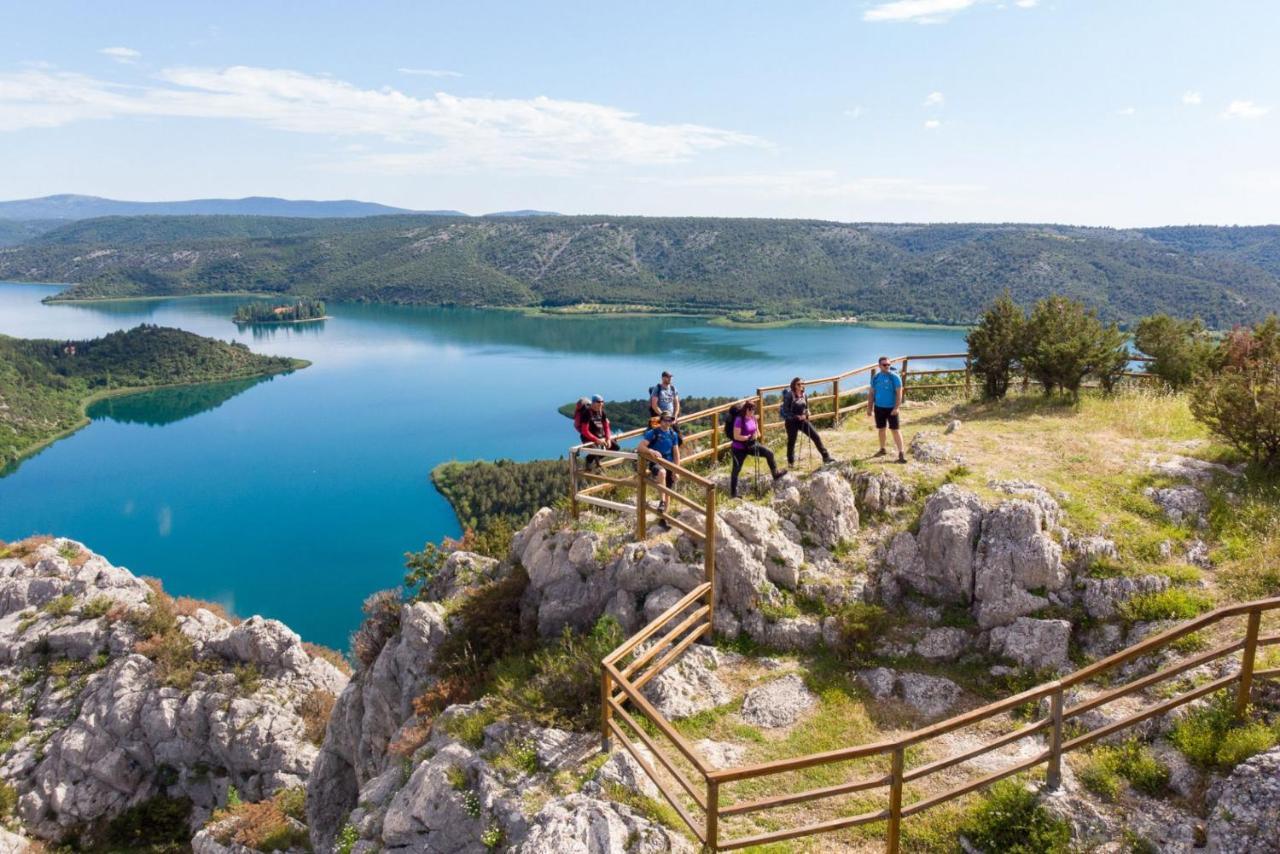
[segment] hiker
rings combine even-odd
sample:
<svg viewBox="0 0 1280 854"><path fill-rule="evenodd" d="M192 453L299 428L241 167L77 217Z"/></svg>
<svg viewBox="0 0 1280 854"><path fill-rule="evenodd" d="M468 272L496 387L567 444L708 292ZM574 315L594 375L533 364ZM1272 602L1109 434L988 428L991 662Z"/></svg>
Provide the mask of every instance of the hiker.
<svg viewBox="0 0 1280 854"><path fill-rule="evenodd" d="M616 451L620 450L619 443L612 437L610 423L604 409L604 398L597 393L589 399L585 398L580 399L575 415L575 425L583 442L601 449ZM592 454L587 454L587 468L599 467L600 456Z"/></svg>
<svg viewBox="0 0 1280 854"><path fill-rule="evenodd" d="M758 442L760 435L759 425L756 420L755 403L747 400L741 406L729 409L727 425L731 442L732 468L730 480L730 496L734 498L738 497L737 486L741 469L748 455L764 458L768 464L772 478L776 481L787 473L786 469L778 471L773 453L766 447Z"/></svg>
<svg viewBox="0 0 1280 854"><path fill-rule="evenodd" d="M673 419L678 419L680 414L680 401L678 392L673 383L672 374L668 371L662 371L660 383L649 388L650 427L658 427L660 416L664 413L670 413Z"/></svg>
<svg viewBox="0 0 1280 854"><path fill-rule="evenodd" d="M902 464L907 462L904 453L903 443L900 431L899 410L903 397L903 382L900 376L894 373L888 357L882 356L878 359L878 366L870 381L872 404L868 408L868 416L873 417L879 434L879 450L874 456L878 457L886 455L886 426L891 430L898 455L896 462Z"/></svg>
<svg viewBox="0 0 1280 854"><path fill-rule="evenodd" d="M795 466L795 446L798 435L802 433L810 439L820 454L823 464L831 463L832 459L815 428L811 425L804 383L801 378L797 377L791 381L789 388L783 390L780 414L784 421L787 438L787 458L789 466Z"/></svg>
<svg viewBox="0 0 1280 854"><path fill-rule="evenodd" d="M647 430L638 446L638 454L655 459L660 458L679 465L680 461L680 446L682 439L678 431L674 429L674 418L672 414L664 411L658 417L658 426ZM675 489L676 474L655 462L650 462L649 468L652 476L669 489ZM668 499L664 493L659 503L659 511L663 514L667 513Z"/></svg>

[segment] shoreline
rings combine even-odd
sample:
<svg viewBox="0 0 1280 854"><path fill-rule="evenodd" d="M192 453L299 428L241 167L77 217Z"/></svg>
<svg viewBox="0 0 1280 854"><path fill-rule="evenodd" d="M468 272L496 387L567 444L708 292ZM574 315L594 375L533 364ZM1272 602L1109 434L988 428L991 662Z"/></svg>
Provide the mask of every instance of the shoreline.
<svg viewBox="0 0 1280 854"><path fill-rule="evenodd" d="M330 315L325 315L319 317L289 320L251 321L244 321L236 320L233 316L232 322L239 326L281 325L290 324L307 323L334 319Z"/></svg>
<svg viewBox="0 0 1280 854"><path fill-rule="evenodd" d="M21 463L31 458L58 441L72 435L93 422L87 413L89 407L102 400L139 394L157 390L208 385L237 380L283 375L311 366L311 361L303 359L291 359L293 364L289 367L248 374L224 377L220 379L195 382L168 383L150 386L126 387L95 392L79 401L80 417L74 424L51 436L19 450L16 457L0 467L0 479L15 472Z"/></svg>

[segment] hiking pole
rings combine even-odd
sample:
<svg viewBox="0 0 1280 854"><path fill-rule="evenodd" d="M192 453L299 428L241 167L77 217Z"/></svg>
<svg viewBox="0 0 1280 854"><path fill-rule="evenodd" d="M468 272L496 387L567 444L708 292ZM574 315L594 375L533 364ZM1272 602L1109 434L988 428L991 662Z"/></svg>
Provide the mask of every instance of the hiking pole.
<svg viewBox="0 0 1280 854"><path fill-rule="evenodd" d="M754 460L754 495L758 500L761 496L759 485L759 464L760 456L758 452L758 445L752 448Z"/></svg>
<svg viewBox="0 0 1280 854"><path fill-rule="evenodd" d="M804 431L807 440L806 451L806 470L811 469L813 443L812 436L809 430L812 429L808 421L803 423L806 429Z"/></svg>

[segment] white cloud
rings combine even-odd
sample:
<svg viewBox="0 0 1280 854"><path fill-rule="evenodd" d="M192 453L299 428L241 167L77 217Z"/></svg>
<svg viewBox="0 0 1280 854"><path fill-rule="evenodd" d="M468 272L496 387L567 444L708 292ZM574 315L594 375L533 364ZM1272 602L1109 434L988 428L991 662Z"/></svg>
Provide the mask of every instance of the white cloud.
<svg viewBox="0 0 1280 854"><path fill-rule="evenodd" d="M141 57L140 51L125 47L108 47L99 50L100 53L109 57L118 62L126 64L131 64Z"/></svg>
<svg viewBox="0 0 1280 854"><path fill-rule="evenodd" d="M864 111L862 106L856 106L852 108L844 110L843 114L847 117L854 119L860 118Z"/></svg>
<svg viewBox="0 0 1280 854"><path fill-rule="evenodd" d="M923 127L928 130L935 130L941 127L941 121L934 119L930 119L932 120L927 120L923 123Z"/></svg>
<svg viewBox="0 0 1280 854"><path fill-rule="evenodd" d="M409 68L402 67L397 70L401 73L408 75L426 76L437 78L460 78L464 76L461 72L443 69Z"/></svg>
<svg viewBox="0 0 1280 854"><path fill-rule="evenodd" d="M560 173L596 164L662 164L686 161L703 152L738 146L768 147L767 142L749 134L688 123L658 124L641 121L635 114L607 105L549 98L511 99L454 96L441 92L421 99L390 88L362 89L341 80L294 71L240 66L222 69L177 68L161 71L158 83L148 86L125 86L73 72L28 70L0 75L0 132L58 126L85 120L138 116L185 117L246 121L281 130L335 137L371 137L388 144L358 159L363 167L397 172L476 168L506 168L531 172Z"/></svg>
<svg viewBox="0 0 1280 854"><path fill-rule="evenodd" d="M1116 115L1127 116L1131 116L1137 113L1135 106L1127 106L1126 107L1120 108L1115 111Z"/></svg>
<svg viewBox="0 0 1280 854"><path fill-rule="evenodd" d="M1181 97L1181 103L1188 106L1199 106L1202 102L1202 96L1199 91L1191 90L1187 90Z"/></svg>
<svg viewBox="0 0 1280 854"><path fill-rule="evenodd" d="M1245 119L1250 120L1260 118L1270 112L1271 107L1259 105L1250 100L1233 100L1221 115L1227 119Z"/></svg>
<svg viewBox="0 0 1280 854"><path fill-rule="evenodd" d="M973 6L978 0L891 0L874 6L863 13L863 20L870 22L894 22L909 21L919 23L937 23Z"/></svg>
<svg viewBox="0 0 1280 854"><path fill-rule="evenodd" d="M939 91L933 91L925 99L923 103L923 107L941 107L945 102L945 97L943 93Z"/></svg>
<svg viewBox="0 0 1280 854"><path fill-rule="evenodd" d="M1026 9L1035 7L1038 3L1038 0L1015 0L1015 6Z"/></svg>

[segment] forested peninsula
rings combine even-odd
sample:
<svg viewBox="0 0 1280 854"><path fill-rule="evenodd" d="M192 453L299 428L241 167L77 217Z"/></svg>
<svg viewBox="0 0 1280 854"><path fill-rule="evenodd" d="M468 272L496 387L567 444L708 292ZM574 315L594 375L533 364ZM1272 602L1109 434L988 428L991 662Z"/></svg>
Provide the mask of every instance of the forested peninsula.
<svg viewBox="0 0 1280 854"><path fill-rule="evenodd" d="M544 308L591 304L728 315L739 320L832 316L969 324L1005 289L1024 307L1054 292L1082 300L1107 319L1127 323L1154 311L1202 318L1209 327L1222 329L1260 319L1280 307L1280 226L1118 229L1028 224L853 224L807 220L545 216L484 219L396 215L338 219L225 216L110 217L73 222L0 249L0 279L78 283L52 299L69 300L242 292L344 301Z"/></svg>
<svg viewBox="0 0 1280 854"><path fill-rule="evenodd" d="M0 335L0 472L31 453L87 423L85 407L96 399L146 389L263 376L306 367L307 361L254 354L242 344L219 341L176 329L143 324L131 330L114 332L97 339L74 341L16 338Z"/></svg>

